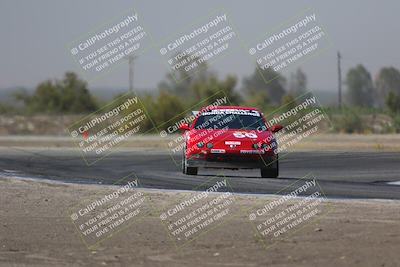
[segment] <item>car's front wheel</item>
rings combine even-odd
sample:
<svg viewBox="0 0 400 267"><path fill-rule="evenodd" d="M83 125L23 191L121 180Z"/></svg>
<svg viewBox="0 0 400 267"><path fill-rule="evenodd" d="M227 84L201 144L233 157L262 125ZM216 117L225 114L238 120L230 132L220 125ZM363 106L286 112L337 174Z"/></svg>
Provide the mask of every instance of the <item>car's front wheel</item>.
<svg viewBox="0 0 400 267"><path fill-rule="evenodd" d="M186 165L186 172L184 172L188 175L197 175L198 171L198 168L196 167L187 167Z"/></svg>
<svg viewBox="0 0 400 267"><path fill-rule="evenodd" d="M261 177L264 178L277 178L279 175L279 170L276 168L262 168L261 171Z"/></svg>
<svg viewBox="0 0 400 267"><path fill-rule="evenodd" d="M182 170L183 174L192 175L197 175L198 171L198 168L196 167L188 167L187 165L186 158L185 154L186 156L185 150L183 150L182 165Z"/></svg>
<svg viewBox="0 0 400 267"><path fill-rule="evenodd" d="M279 175L279 166L278 155L276 159L276 160L267 167L269 168L261 168L261 177L264 178L277 178Z"/></svg>

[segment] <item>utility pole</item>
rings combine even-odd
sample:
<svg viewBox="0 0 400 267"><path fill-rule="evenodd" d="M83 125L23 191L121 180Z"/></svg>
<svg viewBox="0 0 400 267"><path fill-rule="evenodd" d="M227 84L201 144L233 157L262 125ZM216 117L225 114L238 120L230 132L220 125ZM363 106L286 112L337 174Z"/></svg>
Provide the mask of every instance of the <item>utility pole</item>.
<svg viewBox="0 0 400 267"><path fill-rule="evenodd" d="M341 108L342 106L342 85L341 68L341 56L339 50L337 53L337 57L338 75L338 107Z"/></svg>
<svg viewBox="0 0 400 267"><path fill-rule="evenodd" d="M129 55L128 57L127 55L129 67L129 93L133 94L133 69L134 59L137 58L133 55Z"/></svg>

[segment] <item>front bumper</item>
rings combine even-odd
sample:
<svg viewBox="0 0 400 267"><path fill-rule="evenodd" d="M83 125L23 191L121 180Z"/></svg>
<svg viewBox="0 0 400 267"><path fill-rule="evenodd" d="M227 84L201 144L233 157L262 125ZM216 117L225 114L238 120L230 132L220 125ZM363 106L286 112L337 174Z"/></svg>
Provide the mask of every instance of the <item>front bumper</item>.
<svg viewBox="0 0 400 267"><path fill-rule="evenodd" d="M276 155L268 156L259 156L256 158L248 158L241 156L227 155L220 157L201 159L187 159L186 163L188 167L218 168L227 169L249 169L272 168L276 168L277 162L276 163L277 157Z"/></svg>

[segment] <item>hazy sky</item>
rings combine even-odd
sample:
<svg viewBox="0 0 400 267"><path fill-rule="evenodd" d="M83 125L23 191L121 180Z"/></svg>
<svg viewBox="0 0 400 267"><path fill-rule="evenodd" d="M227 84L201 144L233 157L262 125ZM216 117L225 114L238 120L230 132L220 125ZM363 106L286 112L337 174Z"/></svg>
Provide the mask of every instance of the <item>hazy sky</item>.
<svg viewBox="0 0 400 267"><path fill-rule="evenodd" d="M66 45L79 37L97 28L105 22L122 15L128 8L135 8L139 15L145 22L146 29L156 41L160 40L180 31L200 17L204 17L217 8L223 7L227 12L241 38L251 43L264 33L308 7L314 8L316 15L329 34L333 44L331 48L319 56L311 59L300 65L308 76L310 89L333 90L337 87L336 51L340 50L343 56L343 73L358 63L364 64L374 77L381 66L400 67L400 26L399 19L400 1L368 1L364 0L348 1L295 0L291 1L234 1L198 0L150 1L92 0L88 1L78 0L59 1L51 0L20 1L16 0L0 0L0 88L17 86L34 87L38 82L51 78L60 78L66 70L79 71L79 66L74 62ZM135 88L154 88L165 75L168 69L158 50L150 49L135 61ZM254 65L245 50L239 50L210 66L222 77L229 73L236 74L240 78L253 72ZM124 64L106 75L89 83L91 88L102 87L128 87L127 66Z"/></svg>

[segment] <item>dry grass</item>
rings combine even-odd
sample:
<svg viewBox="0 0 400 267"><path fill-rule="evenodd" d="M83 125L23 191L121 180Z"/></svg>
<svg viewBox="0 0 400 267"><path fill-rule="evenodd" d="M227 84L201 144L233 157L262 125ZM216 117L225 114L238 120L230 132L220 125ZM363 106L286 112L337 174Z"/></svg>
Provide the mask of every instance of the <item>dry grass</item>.
<svg viewBox="0 0 400 267"><path fill-rule="evenodd" d="M296 151L365 151L388 152L396 152L400 151L400 134L381 135L373 134L369 135L349 134L325 134L308 137L290 149ZM73 138L56 136L0 136L0 147L37 147L52 148L56 147L71 148L76 148L76 146L71 139ZM120 148L127 148L166 150L168 149L168 142L172 141L179 136L170 136L163 138L157 135L149 135L145 136L139 136L130 138L121 145Z"/></svg>

